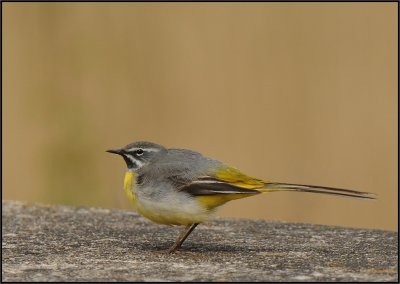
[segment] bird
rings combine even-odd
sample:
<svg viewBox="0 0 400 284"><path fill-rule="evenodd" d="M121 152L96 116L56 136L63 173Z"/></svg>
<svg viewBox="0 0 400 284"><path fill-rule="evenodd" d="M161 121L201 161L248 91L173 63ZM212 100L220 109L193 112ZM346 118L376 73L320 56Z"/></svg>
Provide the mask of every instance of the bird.
<svg viewBox="0 0 400 284"><path fill-rule="evenodd" d="M375 195L371 193L339 188L267 181L249 176L238 169L215 159L207 157L198 152L187 149L168 148L152 142L144 141L138 141L129 144L120 149L105 151L122 156L127 166L127 170L124 179L124 191L138 212L145 217L156 223L170 225L179 225L184 227L174 244L165 252L174 253L180 248L186 239L200 223L204 223L216 209L227 202L264 193L283 191L306 192L367 199L375 199Z"/></svg>

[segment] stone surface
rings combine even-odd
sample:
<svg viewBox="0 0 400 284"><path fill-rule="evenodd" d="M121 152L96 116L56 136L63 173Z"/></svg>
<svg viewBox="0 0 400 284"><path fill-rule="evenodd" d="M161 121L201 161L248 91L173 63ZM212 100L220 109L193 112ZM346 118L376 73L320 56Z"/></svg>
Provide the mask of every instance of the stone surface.
<svg viewBox="0 0 400 284"><path fill-rule="evenodd" d="M200 225L186 241L178 253L170 255L160 252L172 245L181 228L153 224L133 212L117 210L90 208L78 208L63 206L49 206L9 201L4 201L2 211L2 281L9 281L398 281L398 237L397 232L363 229L356 229L326 226L262 221L258 220L243 220L215 218L207 224Z"/></svg>

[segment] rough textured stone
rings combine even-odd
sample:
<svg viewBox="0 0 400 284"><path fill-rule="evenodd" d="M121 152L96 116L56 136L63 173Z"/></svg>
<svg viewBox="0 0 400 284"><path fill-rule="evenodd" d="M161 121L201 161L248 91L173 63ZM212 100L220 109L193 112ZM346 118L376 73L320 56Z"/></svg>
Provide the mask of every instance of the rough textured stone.
<svg viewBox="0 0 400 284"><path fill-rule="evenodd" d="M2 281L9 281L398 281L398 237L396 232L364 229L356 229L326 226L262 221L258 220L239 220L215 218L207 224L200 225L186 241L178 253L170 255L161 252L173 243L181 228L154 224L132 212L127 211L91 208L78 208L63 206L48 206L18 202L5 201L2 205Z"/></svg>

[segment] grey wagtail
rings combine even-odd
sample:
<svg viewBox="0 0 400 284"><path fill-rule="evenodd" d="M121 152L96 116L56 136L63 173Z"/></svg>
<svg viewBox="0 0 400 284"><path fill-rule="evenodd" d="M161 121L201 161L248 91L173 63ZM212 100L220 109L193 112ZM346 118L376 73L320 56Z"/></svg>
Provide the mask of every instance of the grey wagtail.
<svg viewBox="0 0 400 284"><path fill-rule="evenodd" d="M124 189L129 199L131 199L138 212L147 218L157 223L173 225L184 225L185 227L174 244L167 252L171 253L176 251L198 224L206 221L209 216L218 207L229 201L255 195L266 192L285 191L292 191L318 193L359 198L374 199L373 194L352 190L320 186L307 185L273 182L269 182L248 176L240 171L217 160L206 157L197 152L184 149L169 149L154 143L141 141L132 143L119 150L106 150L111 153L121 155L125 161L128 169L124 179Z"/></svg>

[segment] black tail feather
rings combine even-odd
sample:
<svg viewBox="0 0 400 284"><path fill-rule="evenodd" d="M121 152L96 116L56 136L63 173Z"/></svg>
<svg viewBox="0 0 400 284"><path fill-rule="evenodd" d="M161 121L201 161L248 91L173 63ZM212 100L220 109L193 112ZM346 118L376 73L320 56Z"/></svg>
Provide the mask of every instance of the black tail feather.
<svg viewBox="0 0 400 284"><path fill-rule="evenodd" d="M376 199L375 195L371 193L352 190L337 188L320 186L308 185L296 184L282 183L273 182L265 184L264 188L266 192L281 191L290 191L307 192L314 193L327 194L341 196L358 198L369 199Z"/></svg>

